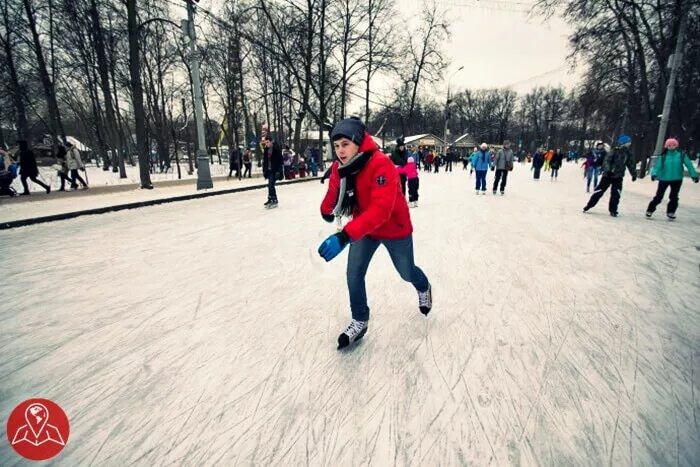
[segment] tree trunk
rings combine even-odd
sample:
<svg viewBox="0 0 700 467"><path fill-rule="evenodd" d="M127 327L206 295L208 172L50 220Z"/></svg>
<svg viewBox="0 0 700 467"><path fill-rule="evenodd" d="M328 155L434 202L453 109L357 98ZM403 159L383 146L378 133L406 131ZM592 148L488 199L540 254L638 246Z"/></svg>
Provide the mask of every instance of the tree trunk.
<svg viewBox="0 0 700 467"><path fill-rule="evenodd" d="M9 85L15 109L17 129L18 133L17 135L19 140L25 140L29 139L29 128L23 96L22 88L19 79L14 61L14 53L11 40L9 33L10 27L8 23L9 19L6 12L3 10L3 17L5 24L6 36L3 40L4 51L10 79Z"/></svg>
<svg viewBox="0 0 700 467"><path fill-rule="evenodd" d="M31 0L23 0L29 28L32 35L35 53L37 60L37 66L47 103L49 115L49 123L52 134L55 147L57 143L56 139L59 135L65 140L65 133L60 118L60 114L54 92L54 87L49 75L41 46L40 38L36 27L36 23L31 5Z"/></svg>
<svg viewBox="0 0 700 467"><path fill-rule="evenodd" d="M141 184L142 188L152 188L149 170L149 156L146 145L145 113L143 103L143 93L140 72L139 32L137 22L137 0L126 0L127 4L128 22L129 50L129 60L130 82L133 102L140 176Z"/></svg>
<svg viewBox="0 0 700 467"><path fill-rule="evenodd" d="M107 141L112 153L112 167L120 172L120 178L127 178L122 154L119 148L119 138L117 132L117 124L115 116L110 87L109 68L105 50L105 46L99 14L97 9L96 0L91 0L90 9L89 11L92 24L92 32L97 58L97 68L100 80L100 85L104 101L104 107L106 118L105 132L107 136Z"/></svg>
<svg viewBox="0 0 700 467"><path fill-rule="evenodd" d="M319 145L321 156L321 169L323 169L324 152L325 146L323 142L324 128L324 124L326 120L327 111L326 106L326 98L325 94L326 90L326 68L325 45L325 31L326 9L326 0L321 0L319 43L319 56L320 60L319 67L319 77L320 81L319 88L319 137Z"/></svg>

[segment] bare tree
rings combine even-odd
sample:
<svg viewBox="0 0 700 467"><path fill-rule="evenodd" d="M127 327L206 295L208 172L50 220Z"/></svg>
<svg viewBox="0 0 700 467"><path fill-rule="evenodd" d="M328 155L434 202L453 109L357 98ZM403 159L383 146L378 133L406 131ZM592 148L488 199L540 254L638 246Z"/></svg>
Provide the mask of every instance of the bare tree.
<svg viewBox="0 0 700 467"><path fill-rule="evenodd" d="M369 122L370 112L370 95L371 81L378 72L385 71L396 71L395 63L396 57L395 29L392 25L392 19L394 12L392 0L367 0L367 19L368 25L366 34L367 38L366 44L367 50L366 56L365 79L365 121Z"/></svg>
<svg viewBox="0 0 700 467"><path fill-rule="evenodd" d="M149 152L146 145L146 129L140 68L139 30L137 22L137 0L126 0L127 4L128 24L129 54L129 67L131 83L131 90L133 102L135 124L141 188L149 189L153 188L150 178L149 165Z"/></svg>
<svg viewBox="0 0 700 467"><path fill-rule="evenodd" d="M411 122L415 108L419 89L424 83L434 83L442 79L442 71L447 65L447 60L443 55L441 46L450 36L449 25L444 13L438 9L437 3L433 3L424 7L422 13L422 22L416 34L411 36L408 49L409 59L403 74L403 79L410 89L410 98L407 111L407 120Z"/></svg>
<svg viewBox="0 0 700 467"><path fill-rule="evenodd" d="M7 91L12 98L16 120L17 131L19 139L25 139L29 138L29 127L23 94L24 94L20 80L15 57L19 38L15 32L15 29L19 22L19 10L15 8L11 0L0 0L0 9L2 32L0 35L0 42L4 54L3 61L6 66L8 76L6 81Z"/></svg>
<svg viewBox="0 0 700 467"><path fill-rule="evenodd" d="M65 132L62 125L60 115L60 111L58 107L55 93L54 84L49 75L40 39L33 7L31 0L23 0L27 21L28 27L31 33L34 52L37 60L36 65L41 81L49 113L49 128L53 136L54 146L57 144L57 137L59 136L65 139Z"/></svg>

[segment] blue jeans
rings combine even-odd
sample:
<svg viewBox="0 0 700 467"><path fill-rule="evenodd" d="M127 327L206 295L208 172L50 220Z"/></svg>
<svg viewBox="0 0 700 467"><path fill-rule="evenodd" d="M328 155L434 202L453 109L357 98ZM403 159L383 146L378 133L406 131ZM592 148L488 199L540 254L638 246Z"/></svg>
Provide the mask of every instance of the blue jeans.
<svg viewBox="0 0 700 467"><path fill-rule="evenodd" d="M593 183L594 189L598 184L598 169L595 167L591 167L589 168L588 168L586 173L587 179L587 193L590 189L591 182L593 179Z"/></svg>
<svg viewBox="0 0 700 467"><path fill-rule="evenodd" d="M350 304L353 320L368 321L370 312L367 301L365 278L370 262L379 245L383 244L387 249L394 265L403 280L411 282L416 289L421 292L427 291L429 287L429 282L422 270L415 265L414 260L412 234L402 239L392 240L378 240L366 237L350 245L347 267L347 281L350 299Z"/></svg>
<svg viewBox="0 0 700 467"><path fill-rule="evenodd" d="M274 173L269 173L268 178L268 198L272 200L277 200L276 189L275 185L276 181L276 174Z"/></svg>
<svg viewBox="0 0 700 467"><path fill-rule="evenodd" d="M488 171L486 170L476 170L476 191L486 191L486 176Z"/></svg>

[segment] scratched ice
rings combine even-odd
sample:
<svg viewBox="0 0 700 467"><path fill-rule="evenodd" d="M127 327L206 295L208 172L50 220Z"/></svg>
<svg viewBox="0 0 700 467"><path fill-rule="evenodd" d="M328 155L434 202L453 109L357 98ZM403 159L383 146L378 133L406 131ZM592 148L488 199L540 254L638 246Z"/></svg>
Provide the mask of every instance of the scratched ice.
<svg viewBox="0 0 700 467"><path fill-rule="evenodd" d="M367 278L372 318L366 339L351 352L337 353L334 341L349 319L344 273L346 254L327 265L316 256L316 246L335 226L323 223L317 211L324 187L316 182L279 189L280 208L263 211L264 192L254 191L0 232L2 266L0 321L0 411L5 419L14 406L28 397L46 397L62 405L71 420L71 437L64 451L52 462L57 465L380 465L699 465L700 303L700 189L685 182L676 223L665 220L663 206L650 222L643 213L655 187L648 179L626 184L618 219L607 216L606 200L587 216L580 212L587 198L579 170L566 164L556 184L545 178L536 184L525 167L516 166L506 197L474 196L471 178L460 168L452 174L421 174L420 208L412 210L417 261L434 283L434 310L426 320L418 311L416 293L397 276L385 251L379 249ZM0 466L23 464L7 443L0 443Z"/></svg>

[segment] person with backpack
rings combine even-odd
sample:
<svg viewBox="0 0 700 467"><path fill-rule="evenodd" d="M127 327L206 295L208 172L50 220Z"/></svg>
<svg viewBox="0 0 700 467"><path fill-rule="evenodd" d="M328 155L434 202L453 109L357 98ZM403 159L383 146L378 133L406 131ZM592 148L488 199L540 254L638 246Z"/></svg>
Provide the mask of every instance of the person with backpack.
<svg viewBox="0 0 700 467"><path fill-rule="evenodd" d="M50 186L37 179L39 172L37 163L33 151L29 147L27 141L22 140L18 141L19 149L19 163L21 183L22 183L24 190L21 195L31 195L27 182L28 178L45 189L47 194L49 194L51 190Z"/></svg>
<svg viewBox="0 0 700 467"><path fill-rule="evenodd" d="M251 172L252 170L252 162L253 156L252 149L246 148L243 153L242 161L244 168L243 178L252 178Z"/></svg>
<svg viewBox="0 0 700 467"><path fill-rule="evenodd" d="M498 186L500 180L500 195L504 195L508 177L508 173L513 170L514 156L513 151L510 147L510 140L505 140L502 148L497 151L492 167L495 169L495 178L493 186L493 195L496 195Z"/></svg>
<svg viewBox="0 0 700 467"><path fill-rule="evenodd" d="M85 167L81 157L80 151L71 142L67 142L66 165L70 173L71 179L71 186L74 190L78 188L78 180L81 184L84 191L89 188L87 182L80 176L79 171L85 172Z"/></svg>
<svg viewBox="0 0 700 467"><path fill-rule="evenodd" d="M683 179L684 171L684 167L687 169L694 183L699 183L698 174L688 156L679 150L679 141L674 138L670 138L665 141L663 152L656 159L651 174L652 181L658 181L656 194L649 204L646 213L646 218L651 218L657 207L663 200L666 191L670 186L670 192L669 201L667 207L667 217L672 220L676 219L676 211L678 207L679 199L679 194Z"/></svg>
<svg viewBox="0 0 700 467"><path fill-rule="evenodd" d="M426 317L432 308L432 291L430 282L423 271L414 262L413 229L406 199L401 194L400 182L397 170L391 159L381 152L362 122L356 118L348 118L337 123L332 129L331 138L339 160L333 163L328 189L320 207L320 213L324 220L331 223L344 216L352 218L344 227L323 241L318 249L319 255L328 263L349 246L346 276L350 299L351 322L338 338L338 349L342 349L362 338L367 331L370 312L367 301L365 277L373 256L380 245L384 245L402 279L412 284L418 293L418 309Z"/></svg>
<svg viewBox="0 0 700 467"><path fill-rule="evenodd" d="M559 171L563 164L563 160L564 156L560 149L557 149L553 154L550 161L551 175L551 181L555 181L558 179L558 175Z"/></svg>
<svg viewBox="0 0 700 467"><path fill-rule="evenodd" d="M632 140L630 136L623 134L617 138L617 146L613 148L603 161L603 175L593 194L586 205L583 209L584 214L593 208L606 192L608 188L612 187L609 205L609 212L611 216L618 217L618 206L622 190L625 171L627 168L632 178L632 182L636 182L636 165L634 161L634 157L630 150Z"/></svg>

